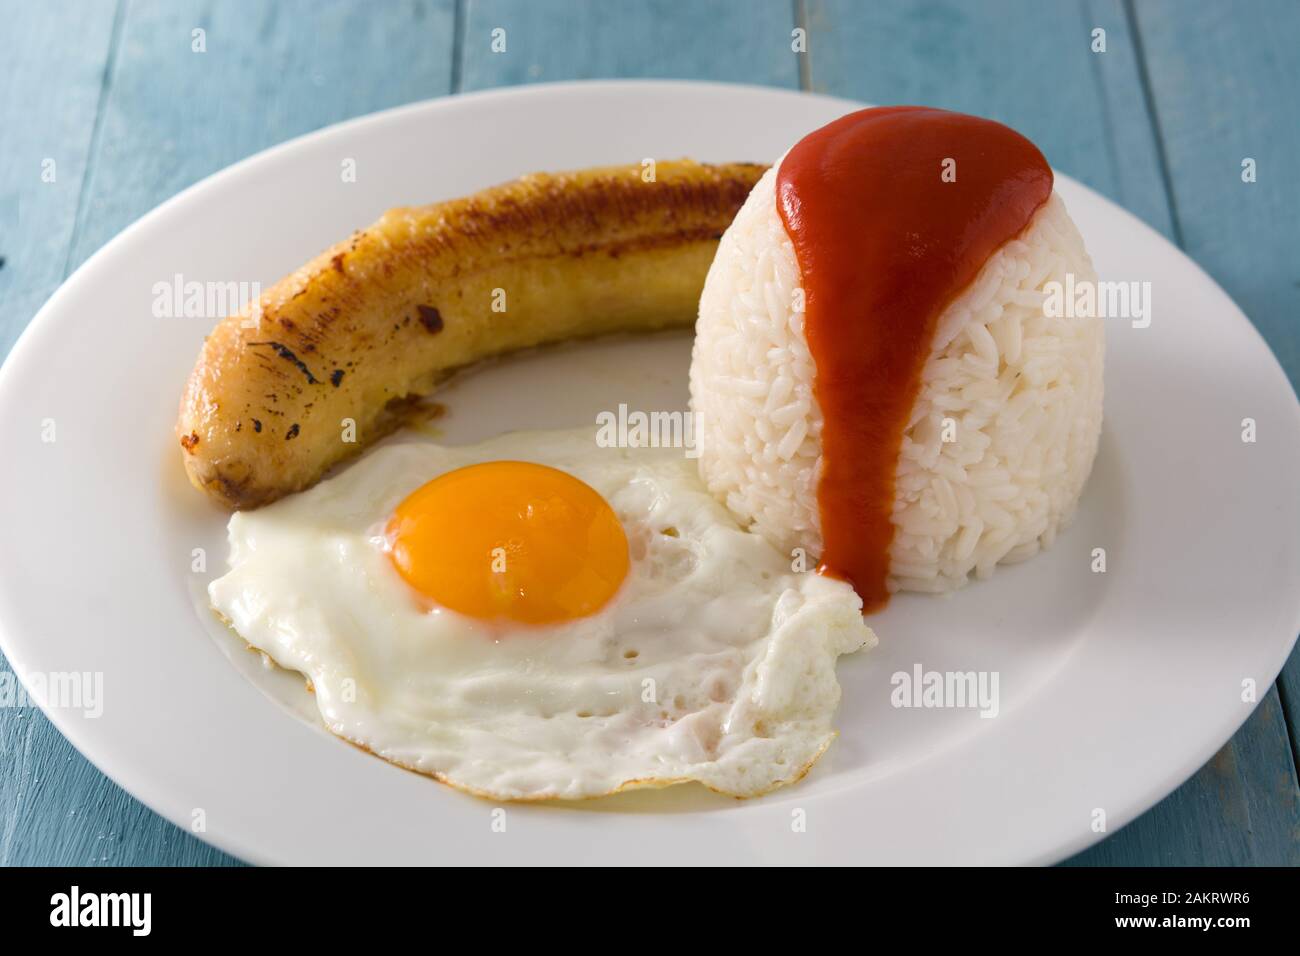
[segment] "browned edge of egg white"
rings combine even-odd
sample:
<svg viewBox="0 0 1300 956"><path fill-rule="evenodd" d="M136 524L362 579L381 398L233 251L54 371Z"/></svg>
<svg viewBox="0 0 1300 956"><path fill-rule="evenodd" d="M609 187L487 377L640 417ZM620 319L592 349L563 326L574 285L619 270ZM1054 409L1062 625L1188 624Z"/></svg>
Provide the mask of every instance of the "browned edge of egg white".
<svg viewBox="0 0 1300 956"><path fill-rule="evenodd" d="M1053 175L1043 155L1028 139L995 121L927 107L900 106L866 109L848 115L806 136L788 152L777 173L777 207L794 246L804 292L806 340L815 364L814 393L823 414L822 467L817 493L823 548L819 572L851 582L863 601L865 613L886 605L895 475L903 438L941 314L971 282L998 248L1023 233L1053 192Z"/></svg>

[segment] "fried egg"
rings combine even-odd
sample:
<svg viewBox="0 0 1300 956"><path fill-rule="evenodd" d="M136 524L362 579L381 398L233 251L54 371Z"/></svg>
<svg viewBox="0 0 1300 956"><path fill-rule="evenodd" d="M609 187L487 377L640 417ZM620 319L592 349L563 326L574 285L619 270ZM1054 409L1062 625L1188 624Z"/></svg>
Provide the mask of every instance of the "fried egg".
<svg viewBox="0 0 1300 956"><path fill-rule="evenodd" d="M792 567L791 558L742 528L702 485L695 464L679 450L598 448L593 429L513 434L473 446L445 447L415 438L378 448L342 472L302 493L229 519L229 571L209 586L211 605L250 646L309 679L323 723L332 732L389 761L495 800L574 799L693 781L735 796L754 796L799 779L830 744L840 691L834 671L837 656L876 644L850 585Z"/></svg>

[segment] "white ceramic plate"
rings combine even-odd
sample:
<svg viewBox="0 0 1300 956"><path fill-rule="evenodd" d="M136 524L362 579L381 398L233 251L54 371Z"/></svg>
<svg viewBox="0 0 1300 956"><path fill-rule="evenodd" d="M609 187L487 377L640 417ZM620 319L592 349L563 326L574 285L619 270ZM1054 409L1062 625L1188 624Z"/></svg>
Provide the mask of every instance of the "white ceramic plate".
<svg viewBox="0 0 1300 956"><path fill-rule="evenodd" d="M841 739L805 782L756 801L734 802L693 787L566 806L508 807L504 834L493 829L493 806L390 766L334 739L319 726L299 681L265 671L202 611L202 587L224 564L224 516L185 485L172 430L178 394L212 319L154 318L151 309L158 281L272 281L389 207L457 196L525 172L688 155L703 160L773 160L802 134L855 107L844 101L760 89L683 83L588 83L496 92L416 105L337 126L261 154L197 185L137 222L83 265L36 317L0 372L0 509L0 629L5 653L18 673L103 672L103 715L50 706L50 718L84 754L134 795L187 830L201 810L206 839L251 862L314 863L1050 862L1098 840L1096 809L1111 833L1153 804L1200 767L1251 713L1242 682L1265 692L1291 649L1300 619L1300 408L1276 360L1236 306L1193 262L1132 216L1062 175L1057 181L1104 278L1151 281L1155 316L1149 329L1113 321L1108 331L1106 421L1100 453L1075 526L1048 553L943 600L903 595L871 622L883 641L874 653L842 660ZM561 348L500 363L461 380L445 393L447 442L477 440L509 429L589 424L599 409L684 407L690 339L680 335ZM890 675L924 669L997 671L1001 713L892 708ZM193 548L207 549L208 573L192 572ZM1107 549L1107 573L1090 571L1095 547ZM1242 419L1254 418L1259 440L1242 442ZM356 160L357 182L341 182L341 162Z"/></svg>

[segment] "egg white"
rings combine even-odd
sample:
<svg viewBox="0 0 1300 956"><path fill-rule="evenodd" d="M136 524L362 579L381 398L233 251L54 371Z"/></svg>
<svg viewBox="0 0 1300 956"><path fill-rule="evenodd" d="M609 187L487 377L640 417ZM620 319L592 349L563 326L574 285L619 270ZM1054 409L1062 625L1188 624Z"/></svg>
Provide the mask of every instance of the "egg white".
<svg viewBox="0 0 1300 956"><path fill-rule="evenodd" d="M598 448L593 430L509 434L476 446L444 447L418 439L387 445L316 487L256 511L236 513L229 522L230 571L208 587L212 605L252 647L309 678L326 728L386 759L468 791L500 799L581 798L693 780L737 797L757 795L800 778L830 743L840 691L835 676L836 657L876 643L851 586L819 575L791 572L791 561L758 536L742 530L705 488L681 450ZM624 525L631 551L630 573L610 603L589 618L542 627L485 623L446 609L430 608L398 575L381 546L382 525L400 500L431 478L468 464L503 459L533 461L568 471L604 496Z"/></svg>

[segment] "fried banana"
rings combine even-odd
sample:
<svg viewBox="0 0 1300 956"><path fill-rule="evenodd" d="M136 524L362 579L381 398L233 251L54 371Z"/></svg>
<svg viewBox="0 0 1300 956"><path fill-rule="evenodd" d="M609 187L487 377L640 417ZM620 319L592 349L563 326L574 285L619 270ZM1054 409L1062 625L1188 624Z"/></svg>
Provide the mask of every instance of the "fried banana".
<svg viewBox="0 0 1300 956"><path fill-rule="evenodd" d="M176 430L190 482L231 508L253 508L311 485L330 468L401 425L411 407L457 369L506 352L577 337L691 325L701 289L720 237L765 167L754 164L711 165L661 161L650 178L641 165L533 175L455 201L389 211L377 223L336 245L274 285L244 311L225 318L206 340L182 397Z"/></svg>

